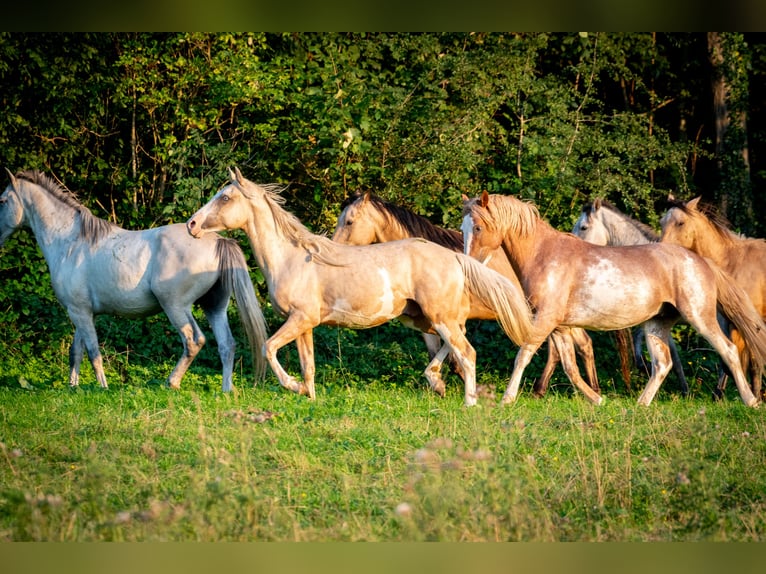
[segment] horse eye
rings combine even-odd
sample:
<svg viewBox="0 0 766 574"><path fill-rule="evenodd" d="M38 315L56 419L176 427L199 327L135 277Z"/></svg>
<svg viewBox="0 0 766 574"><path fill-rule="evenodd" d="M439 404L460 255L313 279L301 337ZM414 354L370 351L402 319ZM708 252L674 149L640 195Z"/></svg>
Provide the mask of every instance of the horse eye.
<svg viewBox="0 0 766 574"><path fill-rule="evenodd" d="M480 233L482 230L482 226L478 225L476 225L473 230L475 234L476 233Z"/></svg>
<svg viewBox="0 0 766 574"><path fill-rule="evenodd" d="M231 199L230 196L224 194L224 195L221 196L221 200L224 202L228 202Z"/></svg>

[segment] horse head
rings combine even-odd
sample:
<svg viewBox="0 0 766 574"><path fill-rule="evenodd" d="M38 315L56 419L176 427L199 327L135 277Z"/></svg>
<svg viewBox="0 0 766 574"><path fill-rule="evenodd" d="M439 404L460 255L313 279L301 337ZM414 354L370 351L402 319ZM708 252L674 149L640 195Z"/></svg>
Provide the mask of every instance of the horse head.
<svg viewBox="0 0 766 574"><path fill-rule="evenodd" d="M337 222L332 238L335 242L352 245L368 245L378 241L377 227L378 223L371 202L371 192L353 194L343 202L342 210Z"/></svg>
<svg viewBox="0 0 766 574"><path fill-rule="evenodd" d="M463 195L463 221L461 227L463 235L464 253L481 261L487 263L492 252L501 246L503 239L503 234L498 228L492 209L491 197L486 190L478 197L470 199Z"/></svg>
<svg viewBox="0 0 766 574"><path fill-rule="evenodd" d="M699 208L700 196L686 202L679 201L669 195L670 207L661 219L660 223L662 231L661 236L661 241L667 243L672 243L680 245L688 249L692 249L696 241L697 229L693 222L702 213Z"/></svg>
<svg viewBox="0 0 766 574"><path fill-rule="evenodd" d="M188 219L186 224L187 230L191 235L198 238L208 233L232 229L244 229L250 219L250 203L243 191L249 182L243 177L239 169L235 167L234 170L229 169L230 182L223 187L201 208Z"/></svg>
<svg viewBox="0 0 766 574"><path fill-rule="evenodd" d="M0 247L17 228L23 224L24 220L24 213L23 206L18 195L18 187L19 183L16 177L6 168L6 171L10 178L10 183L0 197Z"/></svg>
<svg viewBox="0 0 766 574"><path fill-rule="evenodd" d="M592 202L583 206L581 213L573 228L573 233L587 242L598 245L608 245L609 233L599 215L602 207L602 200L598 198Z"/></svg>

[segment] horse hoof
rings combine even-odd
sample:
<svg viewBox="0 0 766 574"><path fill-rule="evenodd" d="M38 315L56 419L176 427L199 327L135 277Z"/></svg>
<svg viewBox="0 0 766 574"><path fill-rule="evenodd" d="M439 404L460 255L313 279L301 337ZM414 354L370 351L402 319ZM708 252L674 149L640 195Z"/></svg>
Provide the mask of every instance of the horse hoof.
<svg viewBox="0 0 766 574"><path fill-rule="evenodd" d="M723 391L720 391L722 390L715 388L712 394L712 397L713 401L719 401L723 399Z"/></svg>

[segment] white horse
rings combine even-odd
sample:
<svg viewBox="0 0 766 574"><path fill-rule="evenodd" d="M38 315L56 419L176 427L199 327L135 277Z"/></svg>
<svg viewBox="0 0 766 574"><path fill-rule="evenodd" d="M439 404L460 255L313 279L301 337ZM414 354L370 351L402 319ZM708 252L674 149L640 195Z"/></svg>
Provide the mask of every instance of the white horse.
<svg viewBox="0 0 766 574"><path fill-rule="evenodd" d="M37 171L25 171L15 176L9 172L10 184L0 197L0 247L17 228L24 226L31 229L48 265L54 292L75 326L75 334L70 350L70 386L77 386L84 349L88 354L98 382L106 389L107 383L94 322L95 314L113 314L131 317L149 316L164 311L181 336L184 352L167 380L170 388L179 388L183 376L205 342L205 337L192 314L192 305L198 303L203 309L215 336L223 366L222 390L231 391L235 344L226 313L230 298L234 294L255 364L256 379L266 371L260 347L267 336L265 322L249 274L244 255L235 241L211 234L202 241L196 241L189 236L183 224L169 225L141 231L129 231L98 218L47 175Z"/></svg>

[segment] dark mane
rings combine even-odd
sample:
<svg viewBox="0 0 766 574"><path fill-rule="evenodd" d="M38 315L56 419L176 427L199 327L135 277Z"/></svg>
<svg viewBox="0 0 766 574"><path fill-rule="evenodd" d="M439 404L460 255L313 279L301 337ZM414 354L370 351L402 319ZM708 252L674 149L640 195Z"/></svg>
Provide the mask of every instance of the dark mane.
<svg viewBox="0 0 766 574"><path fill-rule="evenodd" d="M89 209L79 202L74 194L66 189L49 176L37 170L27 170L16 174L16 178L36 185L43 188L52 197L75 211L80 217L81 224L80 229L80 237L84 240L95 244L110 233L112 229L116 227L112 223L94 216Z"/></svg>
<svg viewBox="0 0 766 574"><path fill-rule="evenodd" d="M606 199L598 199L593 202L586 204L582 210L586 215L590 217L594 211L600 208L606 209L612 212L618 216L629 221L633 226L637 230L650 242L658 242L659 236L651 226L631 217L620 211L616 206Z"/></svg>
<svg viewBox="0 0 766 574"><path fill-rule="evenodd" d="M368 200L374 208L388 220L399 224L409 236L428 240L456 251L463 251L463 238L460 232L439 227L423 216L414 213L400 206L384 200L370 193ZM344 203L342 208L360 199L361 195L349 197Z"/></svg>

